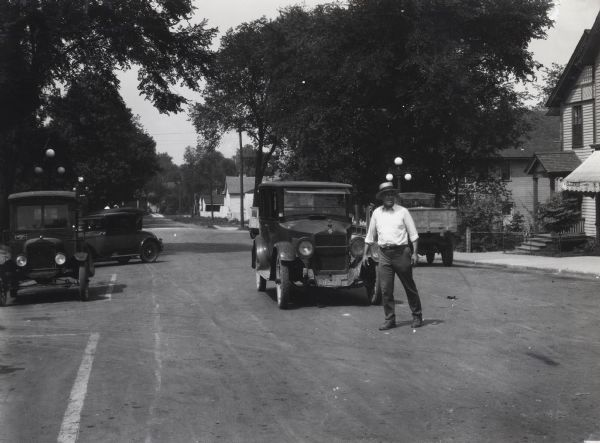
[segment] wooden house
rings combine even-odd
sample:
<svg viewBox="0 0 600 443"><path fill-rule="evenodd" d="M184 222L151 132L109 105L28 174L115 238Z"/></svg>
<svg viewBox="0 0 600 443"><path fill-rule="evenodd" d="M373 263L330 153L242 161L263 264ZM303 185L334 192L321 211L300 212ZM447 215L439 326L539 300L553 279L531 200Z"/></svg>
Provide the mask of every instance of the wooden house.
<svg viewBox="0 0 600 443"><path fill-rule="evenodd" d="M255 177L243 176L243 182L240 181L240 176L226 176L224 195L224 206L228 218L240 220L240 197L242 199L240 182L243 185L244 219L247 222L250 218L254 195L254 187Z"/></svg>
<svg viewBox="0 0 600 443"><path fill-rule="evenodd" d="M583 195L581 207L585 234L597 238L596 226L599 198L598 193L591 192L600 181L600 164L595 165L597 156L591 156L600 140L600 12L591 29L585 30L546 104L549 109L548 115L560 116L560 139L562 152L574 154L582 164L576 168L583 168L586 172L585 179L587 183L582 184L569 174L564 174L564 180L560 180L560 189L578 192ZM596 171L595 182L594 175L590 171ZM586 163L589 159L594 164Z"/></svg>

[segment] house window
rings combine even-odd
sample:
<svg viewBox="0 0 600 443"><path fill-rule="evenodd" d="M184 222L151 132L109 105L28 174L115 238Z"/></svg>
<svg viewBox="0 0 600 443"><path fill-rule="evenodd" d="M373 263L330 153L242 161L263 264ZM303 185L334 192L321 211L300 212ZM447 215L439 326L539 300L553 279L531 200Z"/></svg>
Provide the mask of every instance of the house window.
<svg viewBox="0 0 600 443"><path fill-rule="evenodd" d="M572 107L572 148L579 148L583 147L583 119L582 106L578 105Z"/></svg>
<svg viewBox="0 0 600 443"><path fill-rule="evenodd" d="M506 160L502 162L501 167L501 179L504 181L509 181L511 180L510 161Z"/></svg>

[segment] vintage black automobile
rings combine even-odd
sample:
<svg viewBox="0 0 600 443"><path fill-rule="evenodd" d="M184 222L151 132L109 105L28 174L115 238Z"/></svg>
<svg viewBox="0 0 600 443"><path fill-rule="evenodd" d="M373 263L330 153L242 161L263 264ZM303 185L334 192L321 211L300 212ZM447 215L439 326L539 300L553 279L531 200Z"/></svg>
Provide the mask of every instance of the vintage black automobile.
<svg viewBox="0 0 600 443"><path fill-rule="evenodd" d="M77 231L78 202L75 192L65 191L31 191L9 195L9 230L2 233L3 244L0 248L0 306L6 306L10 298L17 296L20 288L34 284L42 286L67 286L78 285L80 299L86 302L89 298L89 277L94 275L94 262L81 240Z"/></svg>
<svg viewBox="0 0 600 443"><path fill-rule="evenodd" d="M153 233L142 229L142 222L145 212L141 209L124 207L108 209L83 217L80 222L87 248L92 254L95 261L108 261L115 260L122 264L128 263L130 259L139 257L144 262L155 262L163 248L162 241Z"/></svg>
<svg viewBox="0 0 600 443"><path fill-rule="evenodd" d="M252 251L252 266L256 272L256 282L258 291L265 291L268 279L276 282L277 305L282 309L288 307L292 286L343 288L365 286L369 302L375 303L375 266L363 267L364 235L358 234L352 224L351 215L351 185L331 182L282 181L262 183L258 189L258 231L255 236Z"/></svg>

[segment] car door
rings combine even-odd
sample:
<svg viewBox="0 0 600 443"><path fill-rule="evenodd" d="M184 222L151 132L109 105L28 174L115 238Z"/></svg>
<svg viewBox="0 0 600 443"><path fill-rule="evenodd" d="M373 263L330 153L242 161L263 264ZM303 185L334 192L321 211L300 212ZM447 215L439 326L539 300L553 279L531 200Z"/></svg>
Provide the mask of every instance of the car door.
<svg viewBox="0 0 600 443"><path fill-rule="evenodd" d="M139 253L139 246L136 234L136 218L128 214L115 214L106 218L106 225L105 246L106 250L110 252L109 256L116 255L131 255Z"/></svg>

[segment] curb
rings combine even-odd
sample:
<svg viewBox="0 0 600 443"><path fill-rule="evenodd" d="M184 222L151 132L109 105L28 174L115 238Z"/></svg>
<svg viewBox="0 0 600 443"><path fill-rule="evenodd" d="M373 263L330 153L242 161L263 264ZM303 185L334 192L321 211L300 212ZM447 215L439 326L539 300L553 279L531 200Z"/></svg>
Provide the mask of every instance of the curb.
<svg viewBox="0 0 600 443"><path fill-rule="evenodd" d="M472 265L478 267L485 267L498 268L511 269L525 271L532 271L549 273L569 277L583 277L600 279L600 274L589 272L566 270L559 268L551 268L531 266L515 265L500 263L492 263L481 261L458 259L455 258L453 263L465 265Z"/></svg>

